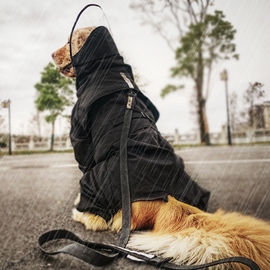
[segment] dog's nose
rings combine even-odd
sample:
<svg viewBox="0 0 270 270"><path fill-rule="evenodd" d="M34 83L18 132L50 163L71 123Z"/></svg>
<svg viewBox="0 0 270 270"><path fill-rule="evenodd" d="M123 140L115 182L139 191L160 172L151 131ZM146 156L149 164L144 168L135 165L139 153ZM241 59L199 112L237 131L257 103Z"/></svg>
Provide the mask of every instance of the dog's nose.
<svg viewBox="0 0 270 270"><path fill-rule="evenodd" d="M54 59L55 53L52 53L51 57L52 55L52 59L53 57Z"/></svg>

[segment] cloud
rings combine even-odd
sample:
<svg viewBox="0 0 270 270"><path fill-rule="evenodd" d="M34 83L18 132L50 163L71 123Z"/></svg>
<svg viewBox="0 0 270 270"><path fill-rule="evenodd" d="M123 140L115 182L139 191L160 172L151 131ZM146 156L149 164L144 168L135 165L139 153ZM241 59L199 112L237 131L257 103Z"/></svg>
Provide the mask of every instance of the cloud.
<svg viewBox="0 0 270 270"><path fill-rule="evenodd" d="M51 59L51 53L64 44L79 11L89 2L85 0L76 1L72 0L49 0L45 1L29 0L9 0L0 2L1 15L0 22L0 99L12 99L12 115L14 123L14 132L16 128L15 122L19 123L33 113L35 91L34 84L40 80L40 73ZM158 123L162 132L173 131L177 126L180 133L189 130L192 120L190 114L189 94L194 82L189 81L185 89L163 100L159 96L160 90L170 81L169 70L175 63L173 54L162 39L148 26L144 26L140 24L139 14L129 8L129 1L122 0L114 1L98 0L97 3L101 4L111 26L114 38L120 51L124 53L128 62L137 69L139 74L147 80L146 93L159 109L161 117ZM214 9L224 10L226 17L237 29L236 39L237 49L240 53L240 60L221 64L216 66L213 72L210 96L207 106L207 112L209 116L210 130L219 131L221 125L226 119L224 92L224 86L220 81L219 75L223 68L227 68L229 73L229 91L237 90L239 94L243 92L250 81L258 80L265 84L265 90L269 93L270 79L269 75L270 39L267 31L270 20L268 13L270 2L267 0L255 1L238 0L226 2L219 1L215 4ZM86 11L79 22L78 27L85 25L97 25L101 24L108 25L100 9L94 8ZM182 84L181 80L175 84Z"/></svg>

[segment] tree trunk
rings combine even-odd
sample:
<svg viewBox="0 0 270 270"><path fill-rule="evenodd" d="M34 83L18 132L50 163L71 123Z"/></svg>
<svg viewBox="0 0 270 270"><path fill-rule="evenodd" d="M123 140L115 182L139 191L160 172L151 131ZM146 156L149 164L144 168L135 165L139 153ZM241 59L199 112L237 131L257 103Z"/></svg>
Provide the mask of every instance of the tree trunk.
<svg viewBox="0 0 270 270"><path fill-rule="evenodd" d="M209 129L208 124L206 112L206 101L207 100L203 99L202 108L203 119L204 131L205 132L203 137L204 141L207 144L205 145L209 145L211 144L210 141Z"/></svg>
<svg viewBox="0 0 270 270"><path fill-rule="evenodd" d="M198 116L200 133L200 137L201 143L205 143L210 146L210 142L209 133L207 119L205 107L206 101L203 96L203 73L204 69L203 62L202 53L201 50L198 54L197 76L195 80L197 92L198 112Z"/></svg>
<svg viewBox="0 0 270 270"><path fill-rule="evenodd" d="M51 144L50 151L53 151L54 141L54 133L55 125L55 121L53 121L52 124L52 131L51 140Z"/></svg>

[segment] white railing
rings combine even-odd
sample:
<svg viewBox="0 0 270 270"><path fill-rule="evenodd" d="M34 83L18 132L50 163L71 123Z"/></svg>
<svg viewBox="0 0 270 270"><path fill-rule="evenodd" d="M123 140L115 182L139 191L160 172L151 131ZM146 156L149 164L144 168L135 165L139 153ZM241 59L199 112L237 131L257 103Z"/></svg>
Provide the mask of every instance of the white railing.
<svg viewBox="0 0 270 270"><path fill-rule="evenodd" d="M270 142L270 130L262 129L261 130L247 129L246 131L240 132L235 132L231 134L232 142L234 144L244 144L253 143ZM172 145L195 145L200 143L200 138L199 134L187 134L181 135L179 134L177 129L176 129L174 134L166 134L162 136L167 139ZM221 132L211 133L209 135L211 144L226 144L228 143L227 134L227 128L223 127Z"/></svg>
<svg viewBox="0 0 270 270"><path fill-rule="evenodd" d="M45 151L50 149L51 140L48 138L43 138L43 140L41 141L34 141L30 136L30 138L29 142L25 142L21 143L17 142L14 140L12 140L12 151L30 151L41 150L45 150ZM66 139L54 141L54 145L53 149L57 151L66 150L68 150L72 149L72 146L69 138L66 138ZM7 146L4 150L8 149L8 144Z"/></svg>
<svg viewBox="0 0 270 270"><path fill-rule="evenodd" d="M236 132L231 134L232 140L232 144L244 144L253 143L270 142L270 130L263 129L259 130L248 129L248 130L241 132ZM35 141L30 137L29 142L21 143L16 142L12 139L12 151L24 151L49 150L51 142L49 138L45 138L41 141ZM200 138L199 134L179 134L177 128L174 134L168 134L162 135L173 145L195 145L200 144ZM211 133L209 135L211 144L219 145L228 143L227 134L227 130L224 126L221 132ZM72 146L69 137L61 140L55 140L54 145L54 150L59 151L67 150L71 150ZM2 151L6 151L8 148L8 144L7 147L2 149Z"/></svg>

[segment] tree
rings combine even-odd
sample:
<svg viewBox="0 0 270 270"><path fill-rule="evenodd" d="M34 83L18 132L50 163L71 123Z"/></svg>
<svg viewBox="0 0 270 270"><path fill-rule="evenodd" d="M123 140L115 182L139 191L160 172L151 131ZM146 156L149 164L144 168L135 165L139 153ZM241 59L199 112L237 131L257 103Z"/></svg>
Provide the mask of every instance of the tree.
<svg viewBox="0 0 270 270"><path fill-rule="evenodd" d="M72 94L73 96L73 91L71 87L74 83L75 80L64 77L60 74L59 69L57 68L50 62L44 69L41 73L41 82L34 85L38 92L38 96L35 102L38 110L43 112L44 111L48 111L49 113L45 118L47 122L52 123L51 150L53 150L54 138L54 130L55 122L58 116L64 111L66 107L73 105L73 101Z"/></svg>
<svg viewBox="0 0 270 270"><path fill-rule="evenodd" d="M197 112L200 131L201 142L210 143L209 139L206 112L206 102L208 97L211 74L213 68L213 64L218 61L233 58L238 59L238 55L235 52L236 46L232 41L236 31L229 22L224 20L225 17L222 11L215 11L214 15L207 14L207 8L214 3L209 0L165 0L156 2L150 0L142 2L144 4L133 4L132 8L141 8L144 15L143 22L151 25L166 41L171 49L175 51L175 55L177 66L171 69L171 77L188 77L192 79L195 85L196 91L196 97L198 109ZM180 47L175 50L173 45L175 40L166 35L165 29L169 24L171 28L176 29L176 35L179 39L180 43ZM161 92L161 98L184 87L183 85L167 85ZM162 8L163 12L156 12ZM181 20L182 16L185 19Z"/></svg>
<svg viewBox="0 0 270 270"><path fill-rule="evenodd" d="M254 127L257 123L254 121L260 120L258 119L262 117L262 112L261 108L255 105L255 102L260 100L265 97L265 91L262 89L264 85L263 84L259 82L254 82L256 83L249 83L249 87L248 88L244 93L243 97L243 101L245 106L245 108L241 113L242 118L247 121L250 127Z"/></svg>

